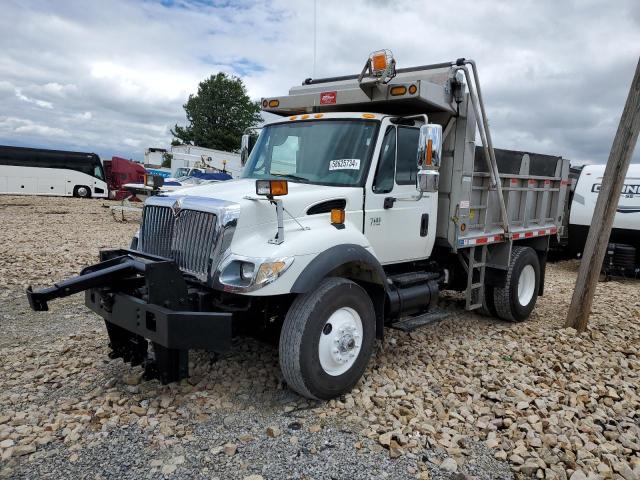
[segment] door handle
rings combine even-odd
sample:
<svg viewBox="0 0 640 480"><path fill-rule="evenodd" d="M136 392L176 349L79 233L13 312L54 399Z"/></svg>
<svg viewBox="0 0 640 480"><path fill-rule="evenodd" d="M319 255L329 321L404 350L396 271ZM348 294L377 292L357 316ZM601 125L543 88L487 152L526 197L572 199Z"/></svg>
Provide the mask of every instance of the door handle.
<svg viewBox="0 0 640 480"><path fill-rule="evenodd" d="M425 238L428 234L428 230L429 216L428 214L422 214L421 218L420 231L420 236Z"/></svg>
<svg viewBox="0 0 640 480"><path fill-rule="evenodd" d="M385 209L389 209L393 207L395 202L397 199L394 197L385 197L383 205L384 210Z"/></svg>

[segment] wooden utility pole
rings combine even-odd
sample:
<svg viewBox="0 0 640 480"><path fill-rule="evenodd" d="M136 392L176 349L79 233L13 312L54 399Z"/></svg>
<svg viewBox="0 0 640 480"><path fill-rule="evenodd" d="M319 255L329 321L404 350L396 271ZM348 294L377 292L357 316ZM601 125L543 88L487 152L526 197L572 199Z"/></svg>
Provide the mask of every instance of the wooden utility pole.
<svg viewBox="0 0 640 480"><path fill-rule="evenodd" d="M574 327L577 331L581 332L586 330L597 282L599 277L622 188L631 157L637 141L640 128L640 60L639 60L618 128L612 146L603 177L601 186L579 269L575 288L565 324L565 327Z"/></svg>

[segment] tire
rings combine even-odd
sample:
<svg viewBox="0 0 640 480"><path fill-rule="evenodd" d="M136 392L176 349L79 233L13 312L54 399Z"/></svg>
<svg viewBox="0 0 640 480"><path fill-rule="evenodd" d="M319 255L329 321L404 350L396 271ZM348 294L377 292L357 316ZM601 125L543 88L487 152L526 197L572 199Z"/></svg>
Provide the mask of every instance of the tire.
<svg viewBox="0 0 640 480"><path fill-rule="evenodd" d="M540 266L538 257L535 251L529 247L513 247L510 262L506 276L504 287L494 287L494 303L497 315L501 319L513 322L520 322L526 320L535 306L539 291L540 275Z"/></svg>
<svg viewBox="0 0 640 480"><path fill-rule="evenodd" d="M493 317L497 317L494 299L494 286L485 284L484 289L484 293L482 305L483 306L478 309L478 313L484 316Z"/></svg>
<svg viewBox="0 0 640 480"><path fill-rule="evenodd" d="M290 388L306 398L328 400L350 391L360 379L370 359L375 339L375 312L371 299L363 288L348 279L331 277L323 280L315 290L298 296L292 304L285 318L280 335L279 348L279 360L283 375ZM358 317L360 321L361 329L357 329Z"/></svg>
<svg viewBox="0 0 640 480"><path fill-rule="evenodd" d="M90 198L91 196L91 190L89 187L82 185L78 185L74 187L73 195L74 197L85 198Z"/></svg>

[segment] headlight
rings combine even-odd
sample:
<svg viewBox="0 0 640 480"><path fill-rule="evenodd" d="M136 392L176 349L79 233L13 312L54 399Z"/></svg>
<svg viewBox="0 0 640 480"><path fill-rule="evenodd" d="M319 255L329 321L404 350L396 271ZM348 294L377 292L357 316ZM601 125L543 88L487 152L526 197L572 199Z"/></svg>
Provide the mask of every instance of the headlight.
<svg viewBox="0 0 640 480"><path fill-rule="evenodd" d="M294 257L289 257L277 259L266 259L242 257L234 255L230 255L222 264L217 275L217 282L225 291L238 292L249 292L261 288L274 281L287 270L289 266L293 263Z"/></svg>
<svg viewBox="0 0 640 480"><path fill-rule="evenodd" d="M240 275L243 281L249 281L253 278L255 269L255 265L253 263L247 262L242 262L240 269Z"/></svg>

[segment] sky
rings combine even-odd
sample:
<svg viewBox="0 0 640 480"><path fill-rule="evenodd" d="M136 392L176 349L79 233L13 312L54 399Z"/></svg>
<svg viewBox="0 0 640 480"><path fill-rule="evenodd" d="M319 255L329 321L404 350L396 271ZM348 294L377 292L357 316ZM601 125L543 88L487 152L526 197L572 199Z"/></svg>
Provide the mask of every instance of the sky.
<svg viewBox="0 0 640 480"><path fill-rule="evenodd" d="M187 123L182 106L204 78L221 71L242 77L252 99L286 94L291 86L300 84L305 78L359 73L370 52L383 48L392 49L399 68L464 58L476 60L495 147L561 155L576 164L606 162L640 53L640 3L636 0L522 1L440 0L321 0L317 2L315 76L314 71L314 0L216 0L76 1L0 0L0 144L96 152L106 159L115 155L141 160L147 147L169 147L173 125ZM640 152L636 151L632 161L640 163Z"/></svg>

